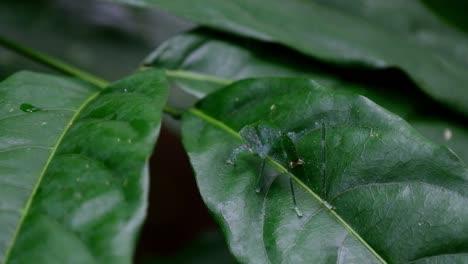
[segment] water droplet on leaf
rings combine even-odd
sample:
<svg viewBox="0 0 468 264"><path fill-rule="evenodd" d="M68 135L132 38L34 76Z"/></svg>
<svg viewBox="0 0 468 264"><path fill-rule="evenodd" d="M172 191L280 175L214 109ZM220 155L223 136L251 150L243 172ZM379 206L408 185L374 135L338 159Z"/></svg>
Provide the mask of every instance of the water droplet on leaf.
<svg viewBox="0 0 468 264"><path fill-rule="evenodd" d="M452 131L448 128L447 127L444 131L444 138L447 142L448 141L452 138Z"/></svg>
<svg viewBox="0 0 468 264"><path fill-rule="evenodd" d="M326 201L324 199L323 203L326 208L330 210L336 209L335 208L335 207Z"/></svg>
<svg viewBox="0 0 468 264"><path fill-rule="evenodd" d="M24 103L20 105L20 110L22 110L24 112L30 113L35 112L41 110L41 109L32 105L27 103Z"/></svg>

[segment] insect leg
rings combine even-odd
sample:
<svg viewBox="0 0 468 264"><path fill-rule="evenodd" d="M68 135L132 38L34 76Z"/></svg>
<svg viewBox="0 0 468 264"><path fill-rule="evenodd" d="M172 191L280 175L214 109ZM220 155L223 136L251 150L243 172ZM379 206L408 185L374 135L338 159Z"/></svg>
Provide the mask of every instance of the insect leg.
<svg viewBox="0 0 468 264"><path fill-rule="evenodd" d="M322 198L326 198L327 193L326 191L327 185L327 181L326 176L327 178L326 164L327 162L326 157L327 153L326 144L326 129L325 124L323 121L321 124L321 146L322 162L321 167L322 187Z"/></svg>
<svg viewBox="0 0 468 264"><path fill-rule="evenodd" d="M239 154L248 150L250 150L250 149L249 145L245 144L247 145L243 145L234 149L231 154L228 160L226 160L226 163L233 165L235 165L237 158L237 157Z"/></svg>
<svg viewBox="0 0 468 264"><path fill-rule="evenodd" d="M261 163L258 177L256 185L256 187L255 191L259 194L262 188L263 180L263 176L265 164L266 163L265 159L262 159Z"/></svg>
<svg viewBox="0 0 468 264"><path fill-rule="evenodd" d="M302 217L303 215L302 213L297 206L297 204L295 194L293 182L291 178L289 180L290 186L293 202L293 206L294 206L293 208L299 217Z"/></svg>

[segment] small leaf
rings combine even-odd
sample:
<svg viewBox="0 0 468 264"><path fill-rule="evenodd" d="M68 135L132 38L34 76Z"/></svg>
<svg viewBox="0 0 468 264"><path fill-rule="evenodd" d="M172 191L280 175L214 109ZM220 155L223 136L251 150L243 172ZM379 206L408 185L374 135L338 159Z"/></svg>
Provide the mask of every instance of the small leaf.
<svg viewBox="0 0 468 264"><path fill-rule="evenodd" d="M140 73L113 84L103 91L72 79L27 72L15 74L0 84L0 263L130 263L137 233L145 215L148 181L146 162L152 150L158 135L162 110L167 94L167 85L162 73L157 71ZM33 108L39 111L27 111Z"/></svg>
<svg viewBox="0 0 468 264"><path fill-rule="evenodd" d="M212 94L200 102L183 117L183 140L196 174L198 186L205 202L225 231L231 251L243 263L403 263L407 262L426 263L433 261L440 263L467 262L466 247L468 240L468 213L465 209L468 205L468 169L451 151L424 138L399 117L383 109L364 97L326 89L307 79L278 78L239 81ZM269 122L285 133L307 131L294 145L303 162L304 176L287 174L287 166L271 161L267 173L282 172L267 191L256 195L255 186L261 158L249 152L239 155L235 166L226 163L233 150L246 142L238 133L244 127L259 121ZM298 217L292 209L291 194L287 182L288 176L294 179L298 206L304 217ZM325 123L326 133L321 130L321 123Z"/></svg>

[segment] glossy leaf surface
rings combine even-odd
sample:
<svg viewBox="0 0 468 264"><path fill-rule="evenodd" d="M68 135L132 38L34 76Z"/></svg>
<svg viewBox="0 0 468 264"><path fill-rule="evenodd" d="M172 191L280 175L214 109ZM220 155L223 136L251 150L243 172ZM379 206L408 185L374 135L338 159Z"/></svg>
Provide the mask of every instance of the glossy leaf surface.
<svg viewBox="0 0 468 264"><path fill-rule="evenodd" d="M208 96L183 117L183 140L196 174L199 188L205 202L225 231L230 248L239 261L246 263L400 263L412 261L416 263L441 263L466 262L468 238L467 188L468 169L448 148L433 143L423 137L399 117L383 109L362 96L326 89L307 79L272 79L265 78L237 82ZM249 152L238 155L235 166L226 163L233 150L246 142L238 133L243 127L259 121L267 122L285 132L307 132L294 144L298 154L304 161L304 175L286 175L288 165L270 161L266 173L271 175L282 173L265 193L256 194L255 188L261 158ZM294 179L298 205L304 216L299 218L292 208L292 199L287 181L288 176ZM320 129L323 122L325 129Z"/></svg>
<svg viewBox="0 0 468 264"><path fill-rule="evenodd" d="M385 82L385 88L377 85L363 84L357 80L353 81L341 78L342 73L333 68L327 67L290 50L262 42L219 34L202 29L198 29L172 38L161 45L144 62L145 66L167 69L169 80L197 98L202 98L234 81L245 78L275 76L299 76L312 78L328 88L350 91L366 96L383 107L404 118L421 133L435 142L449 146L458 156L468 164L468 133L466 128L448 120L441 121L436 119L438 109L434 107L434 103L422 95L412 92L409 87L398 89L399 85ZM377 78L371 73L364 75L368 78ZM443 133L452 133L452 138L445 137ZM355 79L355 73L346 73ZM432 116L434 120L426 120Z"/></svg>
<svg viewBox="0 0 468 264"><path fill-rule="evenodd" d="M375 68L398 67L407 73L420 87L425 93L468 116L467 94L468 72L468 38L462 33L444 23L423 4L418 1L410 1L402 0L389 2L384 0L372 1L317 0L311 1L293 0L289 1L251 0L241 0L227 1L207 0L190 2L190 7L185 0L136 0L132 1L120 0L120 2L153 6L203 25L213 28L263 40L282 44L308 55L328 62L351 66L357 65Z"/></svg>
<svg viewBox="0 0 468 264"><path fill-rule="evenodd" d="M316 62L290 50L278 46L242 38L231 37L224 34L220 34L202 29L193 31L176 36L163 43L151 54L144 60L144 65L159 68L164 68L171 71L167 73L169 79L181 88L198 98L203 98L208 94L236 80L255 77L308 77L329 88L345 90L350 90L368 97L394 112L406 117L414 113L419 105L406 96L399 95L399 93L412 93L408 91L397 91L386 89L377 89L377 87L368 87L355 82L351 82L341 79L337 70Z"/></svg>
<svg viewBox="0 0 468 264"><path fill-rule="evenodd" d="M148 177L146 163L158 135L161 119L162 108L166 101L167 87L164 75L158 71L149 71L134 75L111 85L103 91L72 79L27 72L17 73L0 84L0 263L130 263L137 233L145 215Z"/></svg>

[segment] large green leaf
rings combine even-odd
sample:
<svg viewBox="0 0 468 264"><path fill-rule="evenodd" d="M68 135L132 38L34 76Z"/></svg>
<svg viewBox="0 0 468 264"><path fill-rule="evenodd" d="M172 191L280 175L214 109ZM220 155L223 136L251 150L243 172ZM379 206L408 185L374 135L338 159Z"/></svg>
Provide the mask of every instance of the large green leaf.
<svg viewBox="0 0 468 264"><path fill-rule="evenodd" d="M183 119L183 140L196 174L198 186L206 204L213 212L226 233L231 251L243 263L377 263L386 261L390 263L466 263L468 254L468 198L468 170L447 147L435 144L423 137L399 117L383 109L364 97L323 88L308 79L276 78L239 81L210 95L186 113ZM304 173L287 174L287 164L281 164L270 156L267 175L271 176L278 172L282 173L267 191L259 194L254 191L259 171L260 157L248 152L239 155L234 166L226 163L235 148L246 143L238 133L243 127L261 120L279 128L283 133L307 131L293 146L305 163L302 168ZM300 218L292 209L291 196L287 182L288 176L294 179L298 206L304 215Z"/></svg>
<svg viewBox="0 0 468 264"><path fill-rule="evenodd" d="M71 79L27 72L18 73L0 84L0 263L130 263L137 232L145 216L148 177L146 163L158 135L162 109L166 99L167 85L163 74L158 71L147 71L117 82L102 91L85 83Z"/></svg>
<svg viewBox="0 0 468 264"><path fill-rule="evenodd" d="M340 78L344 73L333 68L325 67L290 50L273 45L199 29L194 31L179 35L165 42L145 60L145 65L158 68L165 68L169 78L172 82L197 98L203 98L208 94L236 80L246 78L272 76L298 76L309 77L330 88L351 91L366 96L380 105L404 118L424 135L441 144L446 144L456 152L468 164L468 130L447 119L448 113L443 114L444 121L437 121L438 113L441 109L423 95L410 91L411 87L401 88L394 88L402 85L384 81L377 84L360 84L364 81L379 77L367 74L358 78L356 73L346 71L346 75L352 75L353 81ZM443 132L448 129L454 136L445 140ZM174 104L181 100L179 96ZM426 120L432 116L434 120Z"/></svg>
<svg viewBox="0 0 468 264"><path fill-rule="evenodd" d="M212 0L194 1L189 4L183 0L115 0L135 4L152 5L206 26L271 42L281 43L303 53L328 62L379 68L397 67L405 71L421 88L425 93L459 111L468 114L467 96L468 70L468 38L463 34L448 26L418 1L399 0L390 2L383 0L370 1L320 0L311 1L297 0L282 1L260 0L238 0L224 1Z"/></svg>
<svg viewBox="0 0 468 264"><path fill-rule="evenodd" d="M235 80L256 77L269 77L274 76L285 77L290 76L311 78L330 88L351 90L366 96L398 114L405 117L414 113L420 106L421 98L415 103L407 96L412 91L392 89L379 89L344 80L339 77L342 73L337 69L325 66L290 50L278 46L242 38L229 36L225 34L220 34L203 29L199 29L175 36L162 44L143 61L145 66L169 69L168 76L170 80L189 93L196 97L201 98Z"/></svg>

